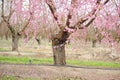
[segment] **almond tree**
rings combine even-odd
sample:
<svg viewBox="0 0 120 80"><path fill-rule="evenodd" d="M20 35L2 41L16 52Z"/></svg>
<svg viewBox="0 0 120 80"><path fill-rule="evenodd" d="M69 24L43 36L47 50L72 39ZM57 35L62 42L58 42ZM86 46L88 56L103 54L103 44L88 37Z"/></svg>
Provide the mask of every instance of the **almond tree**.
<svg viewBox="0 0 120 80"><path fill-rule="evenodd" d="M24 31L29 23L30 18L31 20L30 16L28 20L27 18L27 22L26 22L22 25L20 24L20 20L24 18L20 18L21 16L22 15L17 15L19 18L18 18L14 15L16 15L16 10L17 11L15 8L17 8L15 6L17 5L17 1L15 0L16 1L12 0L8 0L10 1L4 0L2 0L1 4L2 3L1 11L2 11L1 15L3 23L4 21L6 25L10 31L12 36L12 51L18 51L18 42L22 32ZM14 24L13 22L13 18L17 20L14 21L18 22ZM18 6L20 7L19 4ZM23 21L25 21L24 19ZM14 18L15 17L17 18Z"/></svg>
<svg viewBox="0 0 120 80"><path fill-rule="evenodd" d="M102 3L101 0L94 0L96 1L88 0L90 1L86 0L87 3L86 3L82 4L82 1L76 0L71 0L70 7L69 9L68 7L68 13L66 19L66 24L64 24L60 23L57 15L56 14L56 8L53 0L47 0L47 2L46 2L48 5L50 9L53 16L57 23L59 28L60 28L60 31L56 34L52 36L52 41L53 51L55 64L59 64L63 65L66 64L65 57L65 44L67 40L71 34L72 33L78 28L80 29L84 29L84 28L89 26L95 19L97 15L102 7L101 5L105 5L109 0L106 0L106 1ZM76 16L78 11L76 10L79 10L78 7L86 4L89 3L91 3L89 4L93 3L95 7L93 7L93 8L90 12L89 11L87 15L80 17L81 18L76 21L74 21L75 20L75 16ZM76 14L74 14L75 12ZM72 22L73 20L73 23Z"/></svg>
<svg viewBox="0 0 120 80"><path fill-rule="evenodd" d="M105 37L108 37L105 32L106 32L106 28L105 30L106 25L104 24L110 23L111 26L111 23L112 23L110 19L106 20L105 16L109 17L110 16L105 15L106 13L106 12L111 14L111 13L106 11L106 10L110 10L111 12L111 8L115 10L116 12L112 13L117 17L120 10L119 0L118 0L116 4L112 4L112 0L18 0L18 2L15 8L16 9L17 9L16 13L18 13L15 15L21 15L21 12L24 12L23 7L24 9L23 3L28 3L30 8L29 7L29 11L32 16L29 22L26 33L27 33L28 35L29 31L34 31L34 35L35 37L37 33L41 33L39 31L40 29L38 28L43 26L39 26L40 23L44 23L48 26L52 26L49 24L53 24L56 25L51 27L57 27L57 30L52 33L51 35L53 54L54 60L54 64L59 65L64 65L66 64L65 53L65 45L67 41L72 33L76 32L77 29L83 29L84 32L86 32L86 28L90 26L93 22L95 28L97 27L99 31L101 31ZM120 18L116 19L114 19L115 21L115 23L120 24L119 22ZM101 23L99 17L106 21L106 22ZM110 4L114 6L116 5L116 7L108 7L108 4ZM44 14L48 15L46 17L45 15L42 19L41 16ZM116 27L117 26L113 26L112 24L112 27ZM28 13L23 13L26 14Z"/></svg>
<svg viewBox="0 0 120 80"><path fill-rule="evenodd" d="M119 47L117 46L120 40L120 1L119 0L117 1L118 0L114 0L110 2L108 2L110 3L105 6L104 5L104 9L100 11L102 12L99 13L100 16L97 16L95 21L94 22L95 27L99 30L100 34L104 37L102 37L102 42L109 44L111 47L116 47L114 46ZM100 36L98 34L95 35ZM110 9L107 8L111 7L110 8ZM100 23L102 24L99 24Z"/></svg>

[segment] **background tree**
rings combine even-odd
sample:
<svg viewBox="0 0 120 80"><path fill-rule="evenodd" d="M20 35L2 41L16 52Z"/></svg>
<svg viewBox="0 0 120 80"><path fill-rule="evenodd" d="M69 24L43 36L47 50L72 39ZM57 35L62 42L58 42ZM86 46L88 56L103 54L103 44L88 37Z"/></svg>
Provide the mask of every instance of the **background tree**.
<svg viewBox="0 0 120 80"><path fill-rule="evenodd" d="M6 38L4 39L9 40L7 39L11 37L11 33L7 26L5 22L1 21L0 24L0 35L1 39Z"/></svg>
<svg viewBox="0 0 120 80"><path fill-rule="evenodd" d="M24 31L29 23L30 16L29 19L27 17L26 20L23 18L22 19L22 14L20 15L16 15L19 17L15 17L16 13L15 10L16 12L15 6L17 5L17 1L11 0L2 0L1 2L2 4L1 9L1 13L2 21L1 19L2 23L1 21L1 27L5 27L3 28L9 30L6 32L10 31L12 36L12 51L18 51L18 41L20 37L22 32L24 32Z"/></svg>

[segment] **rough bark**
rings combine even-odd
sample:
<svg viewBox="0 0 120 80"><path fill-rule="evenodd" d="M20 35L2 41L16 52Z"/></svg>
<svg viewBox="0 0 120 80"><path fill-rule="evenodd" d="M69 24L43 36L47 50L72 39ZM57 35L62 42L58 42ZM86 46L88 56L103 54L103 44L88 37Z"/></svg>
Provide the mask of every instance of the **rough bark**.
<svg viewBox="0 0 120 80"><path fill-rule="evenodd" d="M41 39L35 38L39 46L41 43Z"/></svg>
<svg viewBox="0 0 120 80"><path fill-rule="evenodd" d="M57 65L65 65L66 64L65 51L65 45L59 44L55 41L57 40L52 40L52 46L53 52L54 64ZM57 45L57 46L56 47L56 45ZM61 47L61 45L62 45L62 46Z"/></svg>
<svg viewBox="0 0 120 80"><path fill-rule="evenodd" d="M12 34L12 51L18 51L18 46L19 36L16 34Z"/></svg>
<svg viewBox="0 0 120 80"><path fill-rule="evenodd" d="M92 40L92 46L93 48L96 47L97 40Z"/></svg>
<svg viewBox="0 0 120 80"><path fill-rule="evenodd" d="M52 37L52 47L53 51L54 63L56 65L65 65L66 63L65 50L65 41L66 43L68 36L69 38L69 33L66 31L62 31L64 32L60 32L56 35Z"/></svg>

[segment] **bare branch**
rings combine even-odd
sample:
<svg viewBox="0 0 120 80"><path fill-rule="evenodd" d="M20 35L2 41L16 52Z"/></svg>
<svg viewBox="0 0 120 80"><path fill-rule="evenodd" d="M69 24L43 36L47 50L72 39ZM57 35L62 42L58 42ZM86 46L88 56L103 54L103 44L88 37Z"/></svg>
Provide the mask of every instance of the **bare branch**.
<svg viewBox="0 0 120 80"><path fill-rule="evenodd" d="M46 0L46 2L54 18L57 23L57 25L58 25L60 30L63 31L65 29L65 25L64 27L61 23L59 23L57 15L55 15L56 9L55 5L53 1L54 0Z"/></svg>
<svg viewBox="0 0 120 80"><path fill-rule="evenodd" d="M1 24L5 21L1 21L0 24L0 28L1 26Z"/></svg>
<svg viewBox="0 0 120 80"><path fill-rule="evenodd" d="M56 21L58 20L57 16L55 14L56 10L53 0L47 0L46 2L53 16Z"/></svg>
<svg viewBox="0 0 120 80"><path fill-rule="evenodd" d="M90 20L86 25L85 23L85 27L87 27L94 21L96 17L92 17L94 18L90 19Z"/></svg>
<svg viewBox="0 0 120 80"><path fill-rule="evenodd" d="M100 4L101 0L97 0L96 4Z"/></svg>
<svg viewBox="0 0 120 80"><path fill-rule="evenodd" d="M70 25L70 20L72 16L70 12L69 13L67 17L66 25L69 27Z"/></svg>
<svg viewBox="0 0 120 80"><path fill-rule="evenodd" d="M24 25L23 29L19 32L17 33L20 35L25 31L29 24L32 17L32 14L29 19L25 25Z"/></svg>
<svg viewBox="0 0 120 80"><path fill-rule="evenodd" d="M96 19L96 16L98 12L97 11L100 11L100 7L96 8L93 9L88 15L88 16L91 15L92 18L89 19L89 18L86 17L82 19L79 20L75 25L74 27L76 27L77 26L79 29L83 29L83 27L81 27L81 26L83 23L86 22L87 20L88 22L83 26L88 27ZM97 0L96 4L98 6L101 5L101 0ZM109 2L109 0L107 0L103 3L103 5L107 4ZM89 21L88 20L89 20Z"/></svg>
<svg viewBox="0 0 120 80"><path fill-rule="evenodd" d="M5 4L4 0L2 0L2 16L1 16L5 22L9 22L9 21L11 17L14 12L12 9L12 7L13 3L12 5L13 0L10 1L10 11L8 16L5 16L4 11L5 11L4 8L5 7L4 4Z"/></svg>
<svg viewBox="0 0 120 80"><path fill-rule="evenodd" d="M0 16L4 19L2 20L7 23L7 26L14 35L15 31L11 26L9 22L4 15L4 3L5 5L4 0L2 0L2 16Z"/></svg>
<svg viewBox="0 0 120 80"><path fill-rule="evenodd" d="M118 5L117 6L117 2L114 0L114 3L116 7L119 17L120 17L120 13L119 8L120 8L120 4Z"/></svg>
<svg viewBox="0 0 120 80"><path fill-rule="evenodd" d="M81 28L81 24L82 24L88 20L89 20L88 16L90 15L94 15L97 10L97 8L95 8L86 16L88 17L85 17L79 20L78 21L74 26L74 27L78 26L81 30L80 26ZM97 0L96 5L99 5L101 0Z"/></svg>
<svg viewBox="0 0 120 80"><path fill-rule="evenodd" d="M5 22L7 22L4 15L4 3L5 5L4 0L2 0L2 16L1 16Z"/></svg>
<svg viewBox="0 0 120 80"><path fill-rule="evenodd" d="M17 33L20 35L23 33L25 33L23 32L27 29L31 19L33 19L34 13L35 12L30 10L31 8L30 9L31 4L29 4L29 12L30 16L28 20L25 24L25 26L24 24L22 30ZM30 3L30 0L29 1Z"/></svg>
<svg viewBox="0 0 120 80"><path fill-rule="evenodd" d="M81 18L74 26L74 27L78 26L78 27L82 25L80 24L82 24L88 20L88 18Z"/></svg>
<svg viewBox="0 0 120 80"><path fill-rule="evenodd" d="M9 21L11 17L14 12L12 9L13 4L13 0L11 0L10 3L10 11L9 15L8 20Z"/></svg>
<svg viewBox="0 0 120 80"><path fill-rule="evenodd" d="M96 16L95 12L97 11L95 9L92 14L95 15L94 17L90 19L90 20L86 25L85 23L85 27L87 27L95 20ZM105 5L106 4L110 1L108 0L106 0L103 4ZM98 0L97 3L97 4L101 4L100 3L101 0ZM99 8L98 10L100 10Z"/></svg>
<svg viewBox="0 0 120 80"><path fill-rule="evenodd" d="M105 5L106 4L110 1L108 0L106 0L103 4Z"/></svg>
<svg viewBox="0 0 120 80"><path fill-rule="evenodd" d="M67 17L66 26L68 26L69 28L70 24L70 20L72 17L71 11L70 9ZM77 2L77 0L72 0L71 3L71 7L73 7L74 5L74 8Z"/></svg>

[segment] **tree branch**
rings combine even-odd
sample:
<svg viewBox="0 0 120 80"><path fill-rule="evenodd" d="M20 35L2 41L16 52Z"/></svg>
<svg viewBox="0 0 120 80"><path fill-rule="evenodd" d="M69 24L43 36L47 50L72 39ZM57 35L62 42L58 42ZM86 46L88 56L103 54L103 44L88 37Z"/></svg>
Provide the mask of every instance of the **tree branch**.
<svg viewBox="0 0 120 80"><path fill-rule="evenodd" d="M84 29L82 28L81 28L81 24L82 24L88 20L89 20L89 17L87 16L91 16L89 15L93 16L97 10L97 8L95 8L86 16L88 17L85 17L79 20L78 21L74 26L75 28L76 26L80 28L78 29ZM96 5L100 5L101 0L97 0L96 3ZM91 20L95 20L93 19L90 20L91 23ZM88 23L90 24L89 21Z"/></svg>
<svg viewBox="0 0 120 80"><path fill-rule="evenodd" d="M99 7L98 8L95 8L88 14L88 16L80 20L75 25L74 27L76 27L77 26L79 29L83 29L83 27L81 27L82 24L87 21L88 21L84 26L87 27L95 20L98 12L97 11L100 11L101 8ZM98 6L101 5L101 0L97 0L96 4ZM103 3L104 6L106 4L109 2L109 0L107 0ZM90 14L92 18L89 19L89 18L87 18ZM89 21L88 20L89 20Z"/></svg>
<svg viewBox="0 0 120 80"><path fill-rule="evenodd" d="M71 10L69 8L69 11L66 22L66 26L69 27L70 27L70 20L72 17ZM77 1L78 0L72 0L71 3L70 7L72 7L76 5Z"/></svg>
<svg viewBox="0 0 120 80"><path fill-rule="evenodd" d="M70 10L67 17L66 25L69 27L70 25L70 20L72 17L71 12L70 14Z"/></svg>
<svg viewBox="0 0 120 80"><path fill-rule="evenodd" d="M8 18L8 22L9 21L11 17L14 12L12 9L13 4L13 0L11 0L10 3L10 13Z"/></svg>
<svg viewBox="0 0 120 80"><path fill-rule="evenodd" d="M30 16L29 20L27 22L24 26L22 30L19 32L17 33L20 35L25 31L28 26L29 23L32 17Z"/></svg>
<svg viewBox="0 0 120 80"><path fill-rule="evenodd" d="M2 20L7 23L7 25L11 32L12 33L13 33L14 35L15 31L11 26L8 20L10 19L6 20L6 17L4 15L4 3L5 5L4 0L2 0L2 16L0 16L4 19Z"/></svg>
<svg viewBox="0 0 120 80"><path fill-rule="evenodd" d="M56 21L58 20L58 19L56 15L55 16L56 8L54 4L53 0L47 0L46 2L53 16Z"/></svg>
<svg viewBox="0 0 120 80"><path fill-rule="evenodd" d="M8 21L5 19L4 12L4 0L2 0L2 15L1 16L6 23Z"/></svg>
<svg viewBox="0 0 120 80"><path fill-rule="evenodd" d="M22 30L19 32L17 33L20 35L25 31L29 24L31 19L33 19L34 13L35 12L30 10L30 5L32 4L29 4L29 12L30 16L27 22L24 26ZM30 0L29 1L30 3Z"/></svg>
<svg viewBox="0 0 120 80"><path fill-rule="evenodd" d="M92 17L94 18L90 19L90 20L86 25L85 23L85 27L87 27L94 21L96 17Z"/></svg>
<svg viewBox="0 0 120 80"><path fill-rule="evenodd" d="M110 1L108 0L106 0L103 4L105 5L106 4Z"/></svg>

